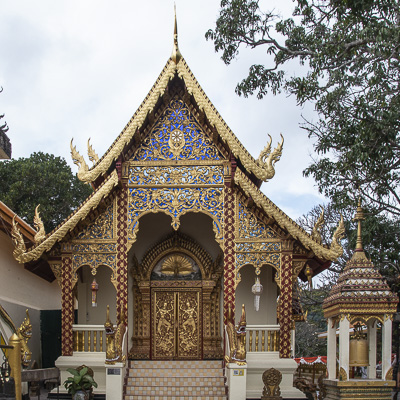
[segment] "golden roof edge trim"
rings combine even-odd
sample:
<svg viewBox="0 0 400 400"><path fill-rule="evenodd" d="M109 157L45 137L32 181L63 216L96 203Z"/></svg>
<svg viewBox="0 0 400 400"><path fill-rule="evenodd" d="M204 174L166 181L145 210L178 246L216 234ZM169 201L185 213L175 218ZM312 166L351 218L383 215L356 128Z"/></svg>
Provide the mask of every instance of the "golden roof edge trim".
<svg viewBox="0 0 400 400"><path fill-rule="evenodd" d="M344 231L343 222L342 218L333 236L330 248L325 247L317 242L302 228L282 211L257 188L240 170L236 170L234 178L235 182L239 185L246 194L246 195L251 196L255 203L261 208L270 216L271 216L295 238L308 248L312 250L316 256L322 259L333 261L340 257L343 253L343 249L339 242Z"/></svg>
<svg viewBox="0 0 400 400"><path fill-rule="evenodd" d="M176 65L170 57L156 81L143 101L130 120L99 161L89 169L88 165L80 154L71 146L71 152L74 163L79 167L77 175L80 180L84 182L93 182L101 175L105 174L113 161L115 161L122 152L125 145L129 143L135 133L136 129L142 126L148 113L153 110L159 98L164 92L170 79L174 77L176 69Z"/></svg>
<svg viewBox="0 0 400 400"><path fill-rule="evenodd" d="M201 110L205 112L207 117L217 130L223 140L226 141L229 147L236 158L240 159L245 169L255 174L255 176L265 182L273 177L275 174L274 164L280 159L283 142L283 136L281 135L282 140L270 155L271 138L265 149L261 151L260 156L257 160L252 156L229 127L210 100L200 85L184 59L183 57L177 65L178 76L183 79L187 88L189 93L194 96L196 102ZM267 157L267 162L262 161Z"/></svg>
<svg viewBox="0 0 400 400"><path fill-rule="evenodd" d="M17 253L19 255L15 258L20 264L36 260L46 251L50 250L56 242L62 240L68 232L74 228L80 221L86 217L91 210L98 206L101 200L110 193L113 188L118 184L118 175L116 170L114 170L107 180L78 208L62 223L53 231L39 244L27 250Z"/></svg>

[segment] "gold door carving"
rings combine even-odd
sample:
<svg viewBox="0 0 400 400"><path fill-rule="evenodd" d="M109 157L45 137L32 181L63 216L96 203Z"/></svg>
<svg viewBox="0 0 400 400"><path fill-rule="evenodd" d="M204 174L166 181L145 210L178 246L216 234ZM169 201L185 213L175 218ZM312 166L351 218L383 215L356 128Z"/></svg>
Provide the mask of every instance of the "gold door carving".
<svg viewBox="0 0 400 400"><path fill-rule="evenodd" d="M164 289L158 288L152 290L152 359L201 359L201 339L202 335L201 316L201 289Z"/></svg>

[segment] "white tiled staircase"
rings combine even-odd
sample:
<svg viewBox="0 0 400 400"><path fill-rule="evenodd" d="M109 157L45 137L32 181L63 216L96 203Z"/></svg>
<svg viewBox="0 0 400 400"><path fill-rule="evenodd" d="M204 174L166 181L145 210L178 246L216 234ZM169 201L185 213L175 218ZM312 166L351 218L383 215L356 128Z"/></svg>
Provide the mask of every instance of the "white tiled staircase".
<svg viewBox="0 0 400 400"><path fill-rule="evenodd" d="M125 400L156 400L160 399L171 400L227 400L224 375L223 377L222 361L130 361L125 390Z"/></svg>

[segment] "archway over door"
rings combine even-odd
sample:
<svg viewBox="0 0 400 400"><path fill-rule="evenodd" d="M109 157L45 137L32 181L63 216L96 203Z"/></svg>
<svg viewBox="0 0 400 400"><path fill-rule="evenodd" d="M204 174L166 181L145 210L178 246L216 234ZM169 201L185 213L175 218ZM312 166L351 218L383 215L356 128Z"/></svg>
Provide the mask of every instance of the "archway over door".
<svg viewBox="0 0 400 400"><path fill-rule="evenodd" d="M213 261L210 255L195 241L190 237L175 231L166 238L150 248L144 256L141 263L134 263L132 274L133 278L134 304L134 333L132 337L133 344L129 355L131 359L215 359L222 358L222 353L220 325L220 306L222 265L220 259Z"/></svg>

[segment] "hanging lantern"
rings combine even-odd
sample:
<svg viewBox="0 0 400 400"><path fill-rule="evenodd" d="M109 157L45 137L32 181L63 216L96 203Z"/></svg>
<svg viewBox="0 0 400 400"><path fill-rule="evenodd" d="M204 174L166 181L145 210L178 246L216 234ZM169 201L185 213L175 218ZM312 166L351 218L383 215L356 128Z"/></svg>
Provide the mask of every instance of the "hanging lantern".
<svg viewBox="0 0 400 400"><path fill-rule="evenodd" d="M97 307L97 297L98 285L95 278L94 277L92 284L91 283L92 300L92 307Z"/></svg>
<svg viewBox="0 0 400 400"><path fill-rule="evenodd" d="M257 275L255 282L255 283L252 287L252 293L255 295L254 300L254 307L255 311L259 311L259 308L260 296L263 291L263 287L258 276Z"/></svg>
<svg viewBox="0 0 400 400"><path fill-rule="evenodd" d="M309 288L311 291L312 287L312 281L313 271L311 267L307 265L307 267L305 269L305 274L307 278L309 284Z"/></svg>

